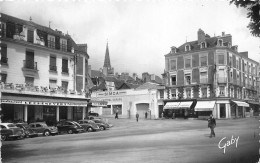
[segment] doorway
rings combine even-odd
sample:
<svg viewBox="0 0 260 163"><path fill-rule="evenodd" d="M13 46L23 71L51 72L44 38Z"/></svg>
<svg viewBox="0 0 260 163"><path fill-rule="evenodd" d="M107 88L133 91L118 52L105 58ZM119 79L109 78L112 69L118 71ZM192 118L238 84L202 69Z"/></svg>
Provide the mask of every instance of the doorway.
<svg viewBox="0 0 260 163"><path fill-rule="evenodd" d="M220 118L226 118L226 105L224 104L220 104Z"/></svg>

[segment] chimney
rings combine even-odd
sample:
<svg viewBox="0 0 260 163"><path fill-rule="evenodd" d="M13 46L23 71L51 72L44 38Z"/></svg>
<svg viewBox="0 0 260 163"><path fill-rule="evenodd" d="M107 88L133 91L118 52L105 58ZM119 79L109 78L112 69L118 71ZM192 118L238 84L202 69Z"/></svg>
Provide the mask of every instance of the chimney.
<svg viewBox="0 0 260 163"><path fill-rule="evenodd" d="M198 43L204 42L205 40L205 34L203 30L199 29L198 32Z"/></svg>
<svg viewBox="0 0 260 163"><path fill-rule="evenodd" d="M237 52L238 52L238 46L236 45L234 46L232 46L231 49L232 49Z"/></svg>
<svg viewBox="0 0 260 163"><path fill-rule="evenodd" d="M173 46L171 48L171 54L174 53L176 53L176 48L177 47Z"/></svg>

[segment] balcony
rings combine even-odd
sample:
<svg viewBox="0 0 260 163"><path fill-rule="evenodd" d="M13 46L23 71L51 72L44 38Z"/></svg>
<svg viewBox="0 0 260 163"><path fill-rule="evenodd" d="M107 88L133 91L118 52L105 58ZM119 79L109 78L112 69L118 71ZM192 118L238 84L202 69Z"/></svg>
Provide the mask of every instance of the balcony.
<svg viewBox="0 0 260 163"><path fill-rule="evenodd" d="M7 65L8 63L8 58L6 57L1 57L1 65Z"/></svg>
<svg viewBox="0 0 260 163"><path fill-rule="evenodd" d="M69 71L68 67L62 67L62 73L68 74L69 72Z"/></svg>
<svg viewBox="0 0 260 163"><path fill-rule="evenodd" d="M57 72L57 66L51 65L49 65L49 71L52 71Z"/></svg>
<svg viewBox="0 0 260 163"><path fill-rule="evenodd" d="M38 71L37 66L37 62L35 62L28 60L23 60L23 64L24 62L23 66L24 64L23 68L28 69L34 70Z"/></svg>
<svg viewBox="0 0 260 163"><path fill-rule="evenodd" d="M218 77L217 80L218 83L227 83L227 78L223 77Z"/></svg>

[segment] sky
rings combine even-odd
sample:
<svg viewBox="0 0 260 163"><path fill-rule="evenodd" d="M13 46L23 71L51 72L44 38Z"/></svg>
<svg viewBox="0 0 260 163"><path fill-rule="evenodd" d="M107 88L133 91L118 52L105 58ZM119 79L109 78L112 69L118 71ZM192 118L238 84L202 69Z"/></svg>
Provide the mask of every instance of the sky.
<svg viewBox="0 0 260 163"><path fill-rule="evenodd" d="M49 20L51 28L60 30L64 33L69 33L76 43L82 44L84 43L88 44L89 63L91 66L92 70L98 70L103 67L107 41L108 41L111 65L117 73L128 72L129 74L136 73L140 76L144 72L161 76L165 68L165 54L169 53L171 46L179 46L188 41L193 41L197 40L197 32L200 27L206 34L213 36L219 36L224 32L232 35L232 41L233 45L238 45L238 52L248 51L249 58L260 62L260 38L253 37L247 27L249 20L246 16L247 10L229 4L229 1L199 0L171 1L149 0L132 0L128 1L110 0L98 0L80 1L76 0L54 1L45 1L39 0L37 1L4 1L0 2L0 12L22 19L27 20L31 17L33 22L45 26L49 26Z"/></svg>

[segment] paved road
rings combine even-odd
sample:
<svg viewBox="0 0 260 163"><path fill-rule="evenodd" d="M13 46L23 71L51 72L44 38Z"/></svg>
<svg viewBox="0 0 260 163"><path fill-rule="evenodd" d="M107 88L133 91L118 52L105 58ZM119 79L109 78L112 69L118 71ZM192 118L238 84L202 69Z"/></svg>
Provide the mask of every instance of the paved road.
<svg viewBox="0 0 260 163"><path fill-rule="evenodd" d="M248 163L258 161L259 151L259 120L255 118L245 118L247 119L224 120L217 120L216 138L209 138L209 130L207 127L207 121L199 120L185 120L181 119L173 120L141 120L137 123L134 119L109 119L110 122L114 124L114 127L106 131L68 135L64 135L45 137L40 137L14 141L7 141L2 143L2 161L8 163L16 162L19 163L53 163L68 162L83 163L116 162L120 163L125 162L152 162L157 163L161 162L186 163L190 162L194 163L213 162L239 162ZM226 141L231 140L232 134L234 139L238 137L237 148L235 143L226 147L225 154L223 149L219 149L218 145L221 139L226 138L219 144L222 146L229 143Z"/></svg>

